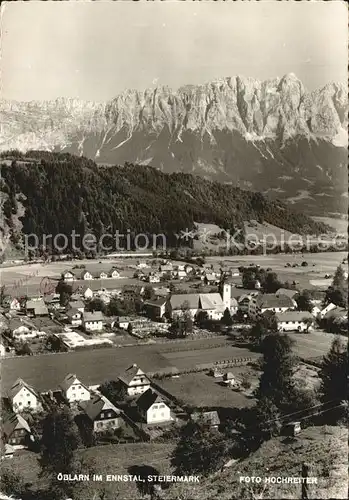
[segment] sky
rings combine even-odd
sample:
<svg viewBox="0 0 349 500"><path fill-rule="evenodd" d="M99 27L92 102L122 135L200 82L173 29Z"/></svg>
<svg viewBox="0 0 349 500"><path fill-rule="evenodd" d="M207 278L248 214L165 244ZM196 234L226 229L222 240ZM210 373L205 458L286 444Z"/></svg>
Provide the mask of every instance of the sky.
<svg viewBox="0 0 349 500"><path fill-rule="evenodd" d="M309 90L321 87L332 81L346 83L348 78L347 53L348 31L346 4L340 1L282 2L271 1L253 2L167 1L70 2L10 2L1 5L1 98L23 101L53 99L60 97L68 97L99 101L109 100L127 88L142 90L160 85L167 85L174 89L186 84L201 84L221 77L244 75L264 80L292 72L298 76Z"/></svg>

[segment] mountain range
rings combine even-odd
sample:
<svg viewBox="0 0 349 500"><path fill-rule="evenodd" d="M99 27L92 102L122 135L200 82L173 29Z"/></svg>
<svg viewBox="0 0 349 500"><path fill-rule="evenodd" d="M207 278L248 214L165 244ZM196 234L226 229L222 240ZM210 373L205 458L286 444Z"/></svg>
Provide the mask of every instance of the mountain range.
<svg viewBox="0 0 349 500"><path fill-rule="evenodd" d="M101 103L62 98L51 101L34 102L0 101L0 150L48 150L86 156L100 164L111 165L129 162L152 166L166 172L185 172L252 190L258 190L273 198L285 200L314 215L325 215L347 211L347 127L348 103L345 85L332 83L309 93L300 80L292 73L279 78L263 81L239 76L223 78L203 85L187 85L174 91L164 86L143 91L127 90L110 101Z"/></svg>

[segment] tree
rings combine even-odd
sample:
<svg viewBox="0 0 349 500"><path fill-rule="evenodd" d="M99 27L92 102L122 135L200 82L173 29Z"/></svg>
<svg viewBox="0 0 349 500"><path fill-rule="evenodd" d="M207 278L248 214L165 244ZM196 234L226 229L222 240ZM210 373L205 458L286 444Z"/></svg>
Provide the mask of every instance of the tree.
<svg viewBox="0 0 349 500"><path fill-rule="evenodd" d="M262 341L267 335L275 333L278 331L278 325L275 313L268 311L266 311L263 315L258 318L252 327L250 334L256 344L256 345L260 345Z"/></svg>
<svg viewBox="0 0 349 500"><path fill-rule="evenodd" d="M61 337L56 336L58 335L51 334L47 336L45 340L45 344L44 344L46 349L53 352L65 352L67 349Z"/></svg>
<svg viewBox="0 0 349 500"><path fill-rule="evenodd" d="M349 363L347 346L340 337L335 337L328 353L323 359L321 370L319 374L321 381L320 396L322 401L337 400L346 400L348 396L348 371Z"/></svg>
<svg viewBox="0 0 349 500"><path fill-rule="evenodd" d="M56 291L60 296L60 305L63 307L67 306L68 303L73 292L72 286L64 281L62 278L58 283L57 288L56 286Z"/></svg>
<svg viewBox="0 0 349 500"><path fill-rule="evenodd" d="M127 395L127 391L124 385L119 381L110 380L102 384L99 389L102 394L110 401L115 404L119 402L124 400Z"/></svg>
<svg viewBox="0 0 349 500"><path fill-rule="evenodd" d="M306 326L306 332L308 332L310 327L313 325L314 321L314 319L309 317L304 317L302 320L302 321Z"/></svg>
<svg viewBox="0 0 349 500"><path fill-rule="evenodd" d="M282 287L282 283L280 282L276 273L272 272L268 272L265 278L264 282L261 283L263 287L264 292L267 293L275 293L278 289Z"/></svg>
<svg viewBox="0 0 349 500"><path fill-rule="evenodd" d="M263 354L262 371L263 372L260 379L259 386L256 391L256 396L259 400L265 398L269 399L280 409L286 406L288 396L294 388L293 376L295 364L295 358L292 352L293 341L285 334L278 333L273 335L268 335L262 340L261 349Z"/></svg>
<svg viewBox="0 0 349 500"><path fill-rule="evenodd" d="M313 308L313 307L310 294L307 290L304 290L304 291L298 294L297 295L295 299L296 301L298 310L311 312Z"/></svg>
<svg viewBox="0 0 349 500"><path fill-rule="evenodd" d="M340 307L346 307L347 303L348 291L348 280L346 279L344 271L341 265L336 269L333 279L332 284L326 292L325 303L331 303L331 302Z"/></svg>
<svg viewBox="0 0 349 500"><path fill-rule="evenodd" d="M332 283L332 287L336 289L340 288L343 289L345 288L346 280L344 271L342 266L340 265L339 265L336 270L334 275Z"/></svg>
<svg viewBox="0 0 349 500"><path fill-rule="evenodd" d="M172 454L171 463L176 470L178 474L197 474L206 475L219 469L224 463L226 446L225 441L222 435L216 431L210 429L210 426L200 421L196 422L190 420L181 430L180 439Z"/></svg>
<svg viewBox="0 0 349 500"><path fill-rule="evenodd" d="M0 482L0 490L7 495L15 495L16 498L21 498L24 493L26 488L22 477L17 473L13 469L9 468L2 467Z"/></svg>
<svg viewBox="0 0 349 500"><path fill-rule="evenodd" d="M86 309L90 311L100 311L104 312L106 308L105 304L101 298L97 297L95 297L87 304Z"/></svg>
<svg viewBox="0 0 349 500"><path fill-rule="evenodd" d="M207 311L201 310L197 313L196 318L196 322L199 327L203 328L208 325L207 324L209 320L208 314Z"/></svg>
<svg viewBox="0 0 349 500"><path fill-rule="evenodd" d="M43 474L71 473L71 467L74 457L75 452L80 444L79 434L71 413L67 408L56 408L44 418L42 429L41 455L39 460Z"/></svg>
<svg viewBox="0 0 349 500"><path fill-rule="evenodd" d="M131 335L133 331L133 327L132 323L129 323L127 330L127 332Z"/></svg>
<svg viewBox="0 0 349 500"><path fill-rule="evenodd" d="M226 308L224 312L223 316L221 320L223 324L227 326L231 326L233 323L232 317L230 312L228 308Z"/></svg>

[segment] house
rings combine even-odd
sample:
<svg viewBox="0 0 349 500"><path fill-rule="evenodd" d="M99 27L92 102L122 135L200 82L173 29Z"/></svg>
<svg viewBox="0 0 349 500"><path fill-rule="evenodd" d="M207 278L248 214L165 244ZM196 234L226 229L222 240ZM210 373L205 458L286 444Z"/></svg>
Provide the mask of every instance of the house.
<svg viewBox="0 0 349 500"><path fill-rule="evenodd" d="M170 408L166 404L159 394L150 388L141 395L138 399L136 403L140 414L147 424L151 424L168 422L172 420Z"/></svg>
<svg viewBox="0 0 349 500"><path fill-rule="evenodd" d="M326 307L321 310L320 315L319 313L320 318L324 318L330 311L332 311L338 307L335 304L331 303L329 303Z"/></svg>
<svg viewBox="0 0 349 500"><path fill-rule="evenodd" d="M203 278L205 284L208 285L213 285L217 283L217 281L218 281L215 273L207 273Z"/></svg>
<svg viewBox="0 0 349 500"><path fill-rule="evenodd" d="M46 305L42 299L38 300L28 300L25 307L27 316L32 317L46 316L50 313L48 313L48 309Z"/></svg>
<svg viewBox="0 0 349 500"><path fill-rule="evenodd" d="M299 293L299 291L294 289L291 289L281 288L276 291L275 295L278 297L282 295L285 295L291 298L291 299L295 299L295 298Z"/></svg>
<svg viewBox="0 0 349 500"><path fill-rule="evenodd" d="M184 267L184 269L187 275L193 272L194 270L193 266L192 266L188 264L187 263Z"/></svg>
<svg viewBox="0 0 349 500"><path fill-rule="evenodd" d="M53 294L49 294L44 296L44 301L47 306L52 306L59 305L60 301L60 294L54 293Z"/></svg>
<svg viewBox="0 0 349 500"><path fill-rule="evenodd" d="M120 278L120 274L118 270L114 267L108 272L108 277L111 278L117 279Z"/></svg>
<svg viewBox="0 0 349 500"><path fill-rule="evenodd" d="M278 324L278 330L283 332L292 331L305 332L312 328L310 322L314 322L314 317L310 312L302 311L287 311L282 313L276 313L275 317L276 317Z"/></svg>
<svg viewBox="0 0 349 500"><path fill-rule="evenodd" d="M82 313L76 308L70 308L67 313L68 319L72 327L76 327L81 326L82 322Z"/></svg>
<svg viewBox="0 0 349 500"><path fill-rule="evenodd" d="M187 275L185 271L183 270L178 270L175 274L175 278L181 280L185 278L186 278Z"/></svg>
<svg viewBox="0 0 349 500"><path fill-rule="evenodd" d="M93 280L94 278L94 277L91 272L90 272L87 270L83 270L81 273L80 279L85 280Z"/></svg>
<svg viewBox="0 0 349 500"><path fill-rule="evenodd" d="M112 323L113 328L115 326L122 329L127 330L129 326L131 323L131 318L129 317L124 316L124 317L121 316L117 318L115 322Z"/></svg>
<svg viewBox="0 0 349 500"><path fill-rule="evenodd" d="M91 288L87 286L83 286L81 290L81 292L83 296L86 300L89 300L93 298L93 292Z"/></svg>
<svg viewBox="0 0 349 500"><path fill-rule="evenodd" d="M232 316L236 315L238 311L239 308L237 299L235 298L231 298L230 301L230 312Z"/></svg>
<svg viewBox="0 0 349 500"><path fill-rule="evenodd" d="M157 273L150 273L147 278L147 281L150 283L159 283L160 281L160 275Z"/></svg>
<svg viewBox="0 0 349 500"><path fill-rule="evenodd" d="M95 311L91 312L84 312L82 316L82 322L83 326L86 331L101 331L103 328L103 315L101 311Z"/></svg>
<svg viewBox="0 0 349 500"><path fill-rule="evenodd" d="M171 263L170 264L160 265L159 270L162 276L167 275L172 275L173 267Z"/></svg>
<svg viewBox="0 0 349 500"><path fill-rule="evenodd" d="M90 400L91 396L90 390L83 384L80 381L75 374L68 374L60 385L60 388L65 399L70 403Z"/></svg>
<svg viewBox="0 0 349 500"><path fill-rule="evenodd" d="M236 378L234 374L230 372L228 372L223 375L223 383L227 385L228 386L236 386L240 384L240 380Z"/></svg>
<svg viewBox="0 0 349 500"><path fill-rule="evenodd" d="M220 320L222 317L226 308L230 310L231 300L231 288L229 284L224 284L221 293L187 294L178 294L172 295L166 304L166 315L171 318L174 318L180 316L184 310L188 310L193 318L196 316L199 311L205 311L210 319L215 320Z"/></svg>
<svg viewBox="0 0 349 500"><path fill-rule="evenodd" d="M12 446L17 449L25 448L28 442L31 437L31 431L28 422L20 415L14 414L2 423L2 430L4 442Z"/></svg>
<svg viewBox="0 0 349 500"><path fill-rule="evenodd" d="M166 304L167 300L164 298L159 298L161 299L151 300L145 301L145 302L143 306L147 316L155 321L161 321L164 316L165 316L166 308Z"/></svg>
<svg viewBox="0 0 349 500"><path fill-rule="evenodd" d="M129 396L134 396L145 392L150 389L151 383L149 379L141 369L135 364L126 370L124 374L118 378L125 387Z"/></svg>
<svg viewBox="0 0 349 500"><path fill-rule="evenodd" d="M1 460L13 458L15 450L15 449L12 445L3 443L3 440L0 441L2 441L1 444L0 449L1 447ZM12 500L9 496L8 499L8 500ZM5 498L0 496L0 499Z"/></svg>
<svg viewBox="0 0 349 500"><path fill-rule="evenodd" d="M21 305L20 301L16 298L12 298L12 299L9 304L9 306L10 310L15 311L19 311L21 309Z"/></svg>
<svg viewBox="0 0 349 500"><path fill-rule="evenodd" d="M248 314L252 320L255 320L261 315L267 311L278 313L286 312L286 311L295 309L295 305L294 300L289 297L285 295L276 296L276 294L259 294L259 295L252 297L252 299L249 303L248 310Z"/></svg>
<svg viewBox="0 0 349 500"><path fill-rule="evenodd" d="M249 308L250 303L253 297L253 295L251 294L243 294L245 295L241 295L238 300L238 307L239 311L244 314L248 314Z"/></svg>
<svg viewBox="0 0 349 500"><path fill-rule="evenodd" d="M148 268L150 267L147 263L146 261L139 261L137 264L137 268L140 269Z"/></svg>
<svg viewBox="0 0 349 500"><path fill-rule="evenodd" d="M82 409L89 420L93 425L93 431L96 433L118 428L122 425L121 410L114 406L105 396L98 394L93 394L90 400L80 402L79 406Z"/></svg>
<svg viewBox="0 0 349 500"><path fill-rule="evenodd" d="M75 275L72 271L68 270L66 270L62 273L62 277L64 281L74 281L76 279Z"/></svg>
<svg viewBox="0 0 349 500"><path fill-rule="evenodd" d="M214 429L218 429L220 424L220 420L217 411L207 411L205 412L194 412L191 416L192 420L196 422L202 422L208 425L212 428Z"/></svg>
<svg viewBox="0 0 349 500"><path fill-rule="evenodd" d="M73 300L75 301L71 301L68 303L68 307L71 308L77 309L79 312L83 313L85 308L85 307L84 303L80 300Z"/></svg>
<svg viewBox="0 0 349 500"><path fill-rule="evenodd" d="M25 409L37 410L41 408L39 397L35 390L29 385L20 378L16 380L16 381L11 388L8 395L11 403L12 408L14 412L19 412Z"/></svg>
<svg viewBox="0 0 349 500"><path fill-rule="evenodd" d="M130 301L134 301L139 299L143 293L145 288L144 286L140 285L125 285L122 290L122 293L124 300Z"/></svg>

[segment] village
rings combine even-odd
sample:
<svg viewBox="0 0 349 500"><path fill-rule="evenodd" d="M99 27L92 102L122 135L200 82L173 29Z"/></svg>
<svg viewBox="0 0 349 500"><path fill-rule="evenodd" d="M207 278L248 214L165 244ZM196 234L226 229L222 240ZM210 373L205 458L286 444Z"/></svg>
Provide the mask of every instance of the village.
<svg viewBox="0 0 349 500"><path fill-rule="evenodd" d="M297 280L285 283L269 266L266 270L257 264L232 265L228 262L190 263L149 257L140 259L125 259L122 263L96 262L66 266L59 274L40 277L33 286L25 285L25 296L6 294L6 285L2 291L2 328L1 352L4 367L2 416L3 430L2 457L10 457L24 449L35 450L35 442L40 439L40 418L61 405L71 408L77 425L84 441L96 443L122 443L157 440L190 419L203 418L217 429L221 424L221 414L215 408L250 406L254 400L253 394L260 376L258 344L263 336L263 325L276 331L289 333L295 341L295 351L299 358L298 379L316 387L319 360L329 349L335 333L344 333L347 322L347 309L326 300L326 292L315 287L305 291L297 285ZM300 261L297 271L304 274L305 266ZM114 351L124 355L115 359ZM346 265L344 256L339 264Z"/></svg>

